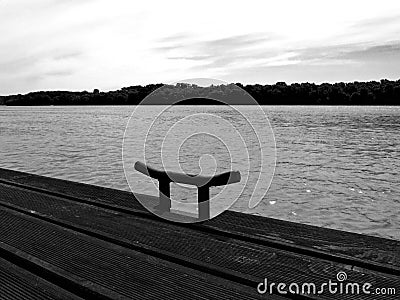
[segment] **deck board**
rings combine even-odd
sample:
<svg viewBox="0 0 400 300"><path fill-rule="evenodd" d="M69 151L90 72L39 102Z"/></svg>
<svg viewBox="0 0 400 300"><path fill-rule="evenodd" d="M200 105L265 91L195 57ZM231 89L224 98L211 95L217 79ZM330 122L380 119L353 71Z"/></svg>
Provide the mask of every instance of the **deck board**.
<svg viewBox="0 0 400 300"><path fill-rule="evenodd" d="M32 217L2 208L0 212L0 218L10 226L0 227L0 248L10 256L14 255L20 257L19 265L24 263L29 268L35 267L49 270L56 276L55 281L64 288L74 290L81 289L81 293L87 295L84 297L96 299L101 297L113 299L121 298L128 299L205 299L235 299L239 297L243 299L253 299L257 295L247 296L245 292L224 286L221 282L205 280L203 276L189 271L184 268L159 259L152 258L142 253L126 249L122 247L80 234L56 225L46 223Z"/></svg>
<svg viewBox="0 0 400 300"><path fill-rule="evenodd" d="M75 275L105 289L102 293L111 297L124 294L124 288L113 283L110 291L102 281L103 270L119 273L122 267L124 275L120 281L130 287L136 284L126 279L126 274L130 274L131 278L143 279L140 285L146 291L152 290L156 284L150 279L172 276L169 280L177 287L169 295L167 286L164 298L177 293L184 299L188 297L203 297L208 289L207 297L218 299L223 293L231 299L260 298L255 287L266 277L273 282L312 282L319 284L334 279L338 271L345 271L351 281L359 283L370 282L376 287L400 287L400 279L398 273L400 242L391 240L305 225L233 212L227 212L209 221L194 225L185 225L164 221L148 213L131 194L126 192L8 170L0 169L0 212L2 220L7 220L8 227L1 228L0 236L10 236L7 245L28 253L17 232L10 229L31 227L41 234L36 240L24 232L25 242L36 247L37 251L41 251L52 242L52 252L65 251L60 241L78 245L90 245L75 251L74 256L58 259L45 252L29 253L46 264L60 268L57 264L72 260L91 268L95 274L91 277L86 274ZM188 276L203 287L198 289L189 286L187 282L170 275L171 268L184 278ZM133 263L147 266L154 271L139 276L131 270ZM113 253L105 262L94 260L93 249L101 249L94 252ZM338 295L325 294L300 296L309 299L338 299ZM131 258L124 267L118 258L121 254ZM124 296L131 298L143 292L136 285L136 290ZM360 299L353 295L340 295L340 299ZM45 232L58 232L56 239ZM363 299L375 299L373 295L363 295ZM365 268L356 267L359 262L365 262ZM392 295L387 295L382 299L398 299ZM73 275L78 266L67 271ZM9 245L13 237L15 244ZM166 268L159 271L160 265ZM283 298L273 294L276 299Z"/></svg>
<svg viewBox="0 0 400 300"><path fill-rule="evenodd" d="M363 261L386 265L394 270L395 274L400 275L400 241L391 240L372 236L367 237L361 234L317 227L308 225L257 216L244 215L233 211L226 211L221 218L214 218L201 227L215 229L250 237L254 240L260 240L260 242L273 242L303 246L312 250L321 250L325 253L329 253L362 259ZM15 171L0 168L0 183L1 179L31 187L41 189L58 194L101 203L108 205L113 205L146 214L150 215L135 198L132 193L113 189L46 177Z"/></svg>
<svg viewBox="0 0 400 300"><path fill-rule="evenodd" d="M24 269L17 266L4 259L0 258L0 299L27 300L25 299L40 300L79 300L80 298L73 294L68 292L33 274Z"/></svg>

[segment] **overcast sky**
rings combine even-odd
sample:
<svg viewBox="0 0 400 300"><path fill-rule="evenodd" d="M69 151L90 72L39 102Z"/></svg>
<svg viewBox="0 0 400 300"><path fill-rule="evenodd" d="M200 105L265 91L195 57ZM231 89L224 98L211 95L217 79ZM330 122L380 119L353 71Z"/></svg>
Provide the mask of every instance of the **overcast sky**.
<svg viewBox="0 0 400 300"><path fill-rule="evenodd" d="M165 83L187 78L203 77L220 79L229 82L255 83L296 82L329 82L362 80L400 79L400 1L354 1L350 0L320 1L303 0L285 1L237 1L238 5L232 5L233 1L185 1L61 0L0 0L0 95L42 90L109 90L137 84Z"/></svg>

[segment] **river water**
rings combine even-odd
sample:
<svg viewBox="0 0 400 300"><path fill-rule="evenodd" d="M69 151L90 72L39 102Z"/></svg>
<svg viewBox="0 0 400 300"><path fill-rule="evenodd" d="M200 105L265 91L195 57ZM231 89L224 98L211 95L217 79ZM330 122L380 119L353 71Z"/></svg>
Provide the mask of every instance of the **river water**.
<svg viewBox="0 0 400 300"><path fill-rule="evenodd" d="M266 176L270 174L263 185L265 190L252 195L251 190L244 190L230 209L263 216L400 240L400 107L266 106L262 108L268 117L272 130L266 128L264 133L272 139L268 139L268 145L262 145ZM131 106L90 106L10 107L0 106L0 167L125 190L129 190L122 158L122 144L127 123L135 107ZM184 172L197 173L208 167L219 172L231 168L239 170L250 184L254 184L251 175L260 171L257 143L257 135L245 130L247 125L243 123L244 144L228 123L241 127L240 121L225 106L182 106L164 113L155 123L159 127L152 132L147 127L148 121L154 119L154 107L149 106L142 109L131 122L127 136L133 137L146 133L149 138L144 152L142 142L132 143L123 151L126 165L142 159L145 152L147 162L160 167L160 148L164 152L167 162L172 161L176 156ZM157 195L157 188L139 173L129 170L127 174L129 183L136 192ZM172 198L185 202L196 198L195 190L180 186L173 186L171 193ZM200 128L200 123L207 126L208 134L189 135L182 141L182 134L189 128ZM238 184L229 186L225 197L232 197L243 186ZM248 201L255 195L264 199L253 209L248 208ZM195 115L199 117L168 130L186 115ZM170 140L163 149L159 145L167 134ZM207 115L219 115L222 119L201 119ZM248 106L240 109L251 114L254 107ZM216 187L212 192L213 197L221 191ZM271 178L272 182L267 193L263 195ZM256 151L246 151L254 146Z"/></svg>

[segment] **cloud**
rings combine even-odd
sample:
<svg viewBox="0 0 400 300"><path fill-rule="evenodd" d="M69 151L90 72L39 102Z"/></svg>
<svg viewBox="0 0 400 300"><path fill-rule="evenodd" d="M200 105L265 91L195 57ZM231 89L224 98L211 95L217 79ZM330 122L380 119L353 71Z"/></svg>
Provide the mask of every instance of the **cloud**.
<svg viewBox="0 0 400 300"><path fill-rule="evenodd" d="M380 61L386 61L390 58L395 58L399 59L400 55L400 41L392 41L394 42L375 45L368 43L341 44L322 47L307 48L295 50L299 53L296 58L303 63L314 63L319 62L324 63L330 63L335 62L344 64L351 62L357 63L361 62Z"/></svg>
<svg viewBox="0 0 400 300"><path fill-rule="evenodd" d="M263 34L248 34L246 35L239 35L207 41L203 42L200 46L205 50L209 49L210 50L215 52L218 51L227 51L231 50L247 48L253 45L258 45L262 43L270 40L270 38Z"/></svg>
<svg viewBox="0 0 400 300"><path fill-rule="evenodd" d="M42 56L36 55L31 55L29 56L21 57L0 61L0 74L11 74L19 71L24 70L33 66L40 61L41 57Z"/></svg>
<svg viewBox="0 0 400 300"><path fill-rule="evenodd" d="M44 73L43 76L48 77L63 77L72 75L76 72L73 70L69 69L66 69L62 70L56 70Z"/></svg>
<svg viewBox="0 0 400 300"><path fill-rule="evenodd" d="M394 15L390 15L377 17L365 19L361 21L355 22L350 28L367 30L370 29L376 29L377 27L381 27L394 26L398 27L399 25L400 14L392 14Z"/></svg>
<svg viewBox="0 0 400 300"><path fill-rule="evenodd" d="M82 57L84 53L83 54L83 51L74 50L76 51L72 51L60 53L53 56L53 59L56 60L64 60L77 59Z"/></svg>
<svg viewBox="0 0 400 300"><path fill-rule="evenodd" d="M53 50L38 52L33 54L21 55L17 55L16 57L7 59L8 58L3 58L0 62L0 73L9 74L23 71L24 73L28 73L32 71L41 72L41 68L45 65L46 68L57 67L57 65L63 64L65 60L68 60L68 64L72 63L77 60L82 59L84 54L81 50L71 50L71 51L59 49L57 50Z"/></svg>
<svg viewBox="0 0 400 300"><path fill-rule="evenodd" d="M46 72L36 73L29 74L24 77L26 81L35 81L35 82L48 79L52 80L56 79L60 77L64 77L73 75L75 72L75 70L69 69L61 69L57 70L54 70Z"/></svg>
<svg viewBox="0 0 400 300"><path fill-rule="evenodd" d="M396 41L388 44L378 45L367 47L363 49L359 50L349 51L351 52L344 53L338 56L340 58L355 60L369 61L374 60L386 60L393 59L395 56L398 60L400 57L400 41ZM394 61L391 62L395 63Z"/></svg>
<svg viewBox="0 0 400 300"><path fill-rule="evenodd" d="M201 55L194 55L190 56L190 55L188 56L173 56L167 57L168 59L175 60L186 60L201 61L208 60L212 57L211 56Z"/></svg>
<svg viewBox="0 0 400 300"><path fill-rule="evenodd" d="M180 34L176 34L165 37L157 40L158 43L165 43L180 42L187 39L191 37L192 36L188 33L178 33Z"/></svg>
<svg viewBox="0 0 400 300"><path fill-rule="evenodd" d="M308 66L309 72L313 73L317 70L322 73L330 68L338 72L351 65L359 65L358 69L365 67L368 63L375 62L374 68L380 68L379 64L386 64L388 57L392 57L393 62L400 63L400 42L396 41L381 44L368 42L340 43L310 47L273 47L273 42L279 41L279 37L272 38L266 34L250 34L248 35L235 35L223 38L199 41L190 40L189 35L177 35L165 38L161 42L165 45L155 50L165 54L168 60L179 61L186 61L190 63L187 67L188 72L207 72L221 76L228 76L243 71L243 77L252 72L265 73L271 70L279 69L282 74L287 73L280 70L285 67L298 75L303 67Z"/></svg>
<svg viewBox="0 0 400 300"><path fill-rule="evenodd" d="M179 60L192 62L194 64L189 66L189 70L196 71L208 68L213 69L221 69L231 67L236 64L245 62L249 62L255 59L263 58L266 56L273 56L277 54L273 51L269 50L265 50L265 45L273 39L270 35L263 33L257 34L234 35L226 37L206 40L191 40L187 34L177 35L171 36L158 41L164 45L159 47L155 47L154 50L159 53L166 53L167 60Z"/></svg>
<svg viewBox="0 0 400 300"><path fill-rule="evenodd" d="M303 81L315 82L334 81L375 80L382 78L398 79L400 72L400 41L393 41L389 43L374 45L370 43L338 44L327 46L305 48L291 49L283 53L291 53L291 55L283 55L270 59L270 63L260 63L247 66L243 64L241 68L231 68L226 70L223 79L227 81L237 81L240 77L248 79L248 82L256 82L261 80L259 74L263 74L264 79L271 82L284 81L288 82Z"/></svg>
<svg viewBox="0 0 400 300"><path fill-rule="evenodd" d="M174 35L158 40L157 42L162 44L166 44L159 47L155 47L154 50L158 51L186 49L198 52L207 53L203 56L230 51L228 52L236 51L240 49L247 48L255 45L259 45L263 43L271 40L271 37L266 34L257 34L235 35L228 37L220 38L216 39L199 41L197 40L193 41L193 37L188 34L180 34L178 35Z"/></svg>

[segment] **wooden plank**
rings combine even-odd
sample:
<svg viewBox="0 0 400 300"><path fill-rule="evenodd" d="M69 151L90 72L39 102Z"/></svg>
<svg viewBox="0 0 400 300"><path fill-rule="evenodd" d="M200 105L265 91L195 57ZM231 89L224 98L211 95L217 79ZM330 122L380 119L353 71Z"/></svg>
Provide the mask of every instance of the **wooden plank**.
<svg viewBox="0 0 400 300"><path fill-rule="evenodd" d="M71 293L31 273L26 270L15 265L6 260L0 258L0 299L27 300L25 299L40 300L77 300L82 299Z"/></svg>
<svg viewBox="0 0 400 300"><path fill-rule="evenodd" d="M330 254L338 257L353 258L365 262L376 263L378 267L382 265L392 270L397 275L400 267L400 241L386 239L307 225L256 216L243 215L239 213L229 211L199 226L200 228L221 231L234 236L239 236L271 245L286 247L299 246L306 250ZM16 183L47 191L54 194L84 200L95 201L102 204L120 207L150 215L137 201L132 193L101 187L57 179L4 169L0 169L0 180ZM159 201L156 196L154 201Z"/></svg>
<svg viewBox="0 0 400 300"><path fill-rule="evenodd" d="M276 282L313 282L317 284L333 280L338 272L345 270L351 280L360 284L371 281L377 287L400 286L399 278L388 275L379 274L366 270L352 270L347 266L340 264L332 264L332 262L269 247L202 232L196 229L138 216L107 210L89 205L83 205L70 200L56 197L12 186L0 185L0 200L22 209L27 213L41 217L49 221L53 220L72 229L97 236L122 246L140 251L198 269L205 272L218 274L236 282L246 283L254 288L266 277ZM319 295L319 299L336 299L330 295ZM375 299L367 296L364 299ZM352 297L340 296L344 299Z"/></svg>
<svg viewBox="0 0 400 300"><path fill-rule="evenodd" d="M228 281L191 269L101 240L7 209L1 208L0 215L3 223L9 226L0 226L0 253L13 259L51 280L55 280L55 284L74 291L78 291L87 299L255 299L262 298L254 290L244 286L234 285ZM277 295L271 299L283 299Z"/></svg>

